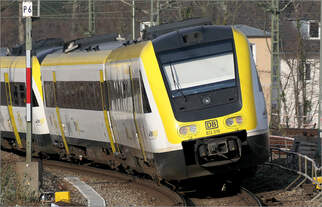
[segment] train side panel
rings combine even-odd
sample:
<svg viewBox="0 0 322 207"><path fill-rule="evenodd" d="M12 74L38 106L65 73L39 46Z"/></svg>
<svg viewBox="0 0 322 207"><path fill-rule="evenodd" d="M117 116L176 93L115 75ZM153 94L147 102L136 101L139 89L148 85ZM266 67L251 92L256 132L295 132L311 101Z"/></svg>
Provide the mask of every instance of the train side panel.
<svg viewBox="0 0 322 207"><path fill-rule="evenodd" d="M9 138L17 140L21 139L24 144L26 129L26 119L25 96L26 87L25 86L25 57L16 57L10 56L8 57L1 57L0 59L1 95L1 104L0 108L1 120L0 129L3 133L3 136ZM32 72L33 80L32 84L33 90L33 97L32 101L33 107L33 125L33 132L36 141L41 148L49 145L50 140L48 139L49 131L46 118L45 116L43 100L42 87L40 79L40 66L37 58L33 57L32 68Z"/></svg>

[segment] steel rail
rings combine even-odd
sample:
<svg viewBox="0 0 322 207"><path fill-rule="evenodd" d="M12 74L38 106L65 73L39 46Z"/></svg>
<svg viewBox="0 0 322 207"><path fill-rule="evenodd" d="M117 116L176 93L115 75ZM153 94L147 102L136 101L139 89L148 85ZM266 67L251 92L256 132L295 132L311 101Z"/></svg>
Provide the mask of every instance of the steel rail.
<svg viewBox="0 0 322 207"><path fill-rule="evenodd" d="M173 206L194 206L193 202L188 198L184 195L178 192L174 191L163 185L159 185L151 180L140 178L136 176L132 176L128 174L121 173L113 170L104 169L93 167L81 165L77 165L72 163L66 162L57 161L49 160L42 160L42 164L45 166L58 167L71 170L76 170L91 173L100 176L107 176L110 178L117 178L118 180L130 182L140 186L145 189L149 189L162 194L166 196L170 200L174 202Z"/></svg>
<svg viewBox="0 0 322 207"><path fill-rule="evenodd" d="M241 186L240 189L242 191L248 194L256 203L258 207L262 207L263 205L263 203L261 199L259 198L253 193L247 189Z"/></svg>

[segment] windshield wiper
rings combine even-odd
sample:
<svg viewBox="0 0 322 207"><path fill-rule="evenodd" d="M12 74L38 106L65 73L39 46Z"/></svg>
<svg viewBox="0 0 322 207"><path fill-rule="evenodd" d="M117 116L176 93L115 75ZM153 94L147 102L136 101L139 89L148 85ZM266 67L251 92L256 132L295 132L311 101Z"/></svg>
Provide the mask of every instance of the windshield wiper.
<svg viewBox="0 0 322 207"><path fill-rule="evenodd" d="M170 62L171 77L172 75L173 82L175 86L175 89L184 97L184 101L187 102L187 99L181 87L178 76L177 72L174 65L171 63Z"/></svg>

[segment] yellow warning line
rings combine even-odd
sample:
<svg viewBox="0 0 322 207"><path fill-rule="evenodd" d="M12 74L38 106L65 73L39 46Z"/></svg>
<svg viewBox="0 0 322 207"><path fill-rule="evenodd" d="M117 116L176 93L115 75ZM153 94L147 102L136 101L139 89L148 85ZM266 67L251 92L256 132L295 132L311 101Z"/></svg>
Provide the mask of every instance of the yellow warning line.
<svg viewBox="0 0 322 207"><path fill-rule="evenodd" d="M18 131L17 128L13 112L12 105L12 100L11 93L10 84L8 76L8 73L4 73L5 77L5 82L6 94L8 109L9 114L11 123L14 133L18 146L21 150L22 146L23 148L20 136Z"/></svg>
<svg viewBox="0 0 322 207"><path fill-rule="evenodd" d="M57 104L56 93L56 75L54 70L53 72L53 85L54 99L54 103L56 107L56 111L58 122L60 129L62 138L66 152L67 156L68 155L70 154L68 145L66 139L64 131L62 124L62 121L61 120L59 108Z"/></svg>
<svg viewBox="0 0 322 207"><path fill-rule="evenodd" d="M107 92L103 90L103 82L104 84L103 76L103 72L104 71L100 70L100 84L101 98L102 108L104 115L105 124L107 131L109 137L110 143L113 153L117 152L116 151L113 138L107 113L107 108L104 97L105 97L104 94L105 93Z"/></svg>
<svg viewBox="0 0 322 207"><path fill-rule="evenodd" d="M141 135L139 127L136 119L136 115L134 95L134 85L132 76L132 72L131 67L129 67L129 71L131 83L132 96L133 110L133 116L136 130L139 142L139 143L144 160L145 161L147 161L146 155L143 142L142 135Z"/></svg>

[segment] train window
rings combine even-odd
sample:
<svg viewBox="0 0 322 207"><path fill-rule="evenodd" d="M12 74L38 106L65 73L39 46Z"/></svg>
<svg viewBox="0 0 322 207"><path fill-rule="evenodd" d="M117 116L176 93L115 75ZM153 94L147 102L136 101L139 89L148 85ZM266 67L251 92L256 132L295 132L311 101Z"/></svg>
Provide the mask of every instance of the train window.
<svg viewBox="0 0 322 207"><path fill-rule="evenodd" d="M146 91L143 85L143 81L141 85L142 87L142 95L143 105L144 113L151 113L151 110L149 102L147 96Z"/></svg>
<svg viewBox="0 0 322 207"><path fill-rule="evenodd" d="M100 91L100 87L99 82L81 81L57 81L56 84L57 106L63 108L83 109L90 110L102 110L101 101ZM46 106L51 107L55 107L54 96L53 97L54 90L52 82L44 82L45 88Z"/></svg>
<svg viewBox="0 0 322 207"><path fill-rule="evenodd" d="M190 59L185 61L176 62L164 65L165 74L173 97L184 94L186 95L198 93L223 88L235 86L235 77L234 62L234 58L232 53L221 54L194 59ZM198 73L196 73L196 68L198 68ZM201 65L204 67L197 67Z"/></svg>
<svg viewBox="0 0 322 207"><path fill-rule="evenodd" d="M32 106L34 107L38 107L39 105L36 97L34 93L34 91L32 91Z"/></svg>
<svg viewBox="0 0 322 207"><path fill-rule="evenodd" d="M79 107L83 108L87 105L86 100L81 100L81 97L85 97L85 87L83 83L80 83L78 87L78 93L79 101L78 99L79 103Z"/></svg>
<svg viewBox="0 0 322 207"><path fill-rule="evenodd" d="M19 89L18 91L19 87L17 86L20 86L16 83L13 83L11 84L12 88L11 86L12 94L12 104L13 106L17 106L21 105L19 103L19 98L18 93Z"/></svg>
<svg viewBox="0 0 322 207"><path fill-rule="evenodd" d="M162 64L165 79L171 92L171 96L175 97L206 92L209 91L236 86L236 70L233 49L233 45L231 41L225 41L214 44L210 44L200 48L196 48L192 47L185 50L177 50L164 52L159 55L159 58ZM203 64L203 68L199 66Z"/></svg>
<svg viewBox="0 0 322 207"><path fill-rule="evenodd" d="M0 104L3 105L7 105L7 100L5 88L5 82L0 82L0 90L1 88L0 95L0 99L1 97Z"/></svg>
<svg viewBox="0 0 322 207"><path fill-rule="evenodd" d="M25 96L25 83L21 82L12 82L14 83L10 83L11 96L12 100L12 104L13 106L17 106L24 107L26 103Z"/></svg>
<svg viewBox="0 0 322 207"><path fill-rule="evenodd" d="M102 93L103 93L101 98L103 98L103 101L102 99L104 106L104 110L109 110L109 105L108 94L108 90L107 81L104 81L102 85Z"/></svg>
<svg viewBox="0 0 322 207"><path fill-rule="evenodd" d="M55 102L54 100L55 96L54 98L53 82L49 82L45 81L44 84L44 88L45 96L46 106L49 107L55 107Z"/></svg>
<svg viewBox="0 0 322 207"><path fill-rule="evenodd" d="M12 106L25 107L26 105L26 96L25 92L26 90L25 83L23 82L11 82L10 85L11 96ZM7 105L7 98L9 98L6 90L8 90L4 82L1 82L1 105ZM32 95L33 99L32 102L33 106L39 106L33 91L32 90Z"/></svg>
<svg viewBox="0 0 322 207"><path fill-rule="evenodd" d="M140 73L141 87L142 95L143 107L144 113L151 113L151 110L149 102L147 96L146 92L142 78L141 71Z"/></svg>

